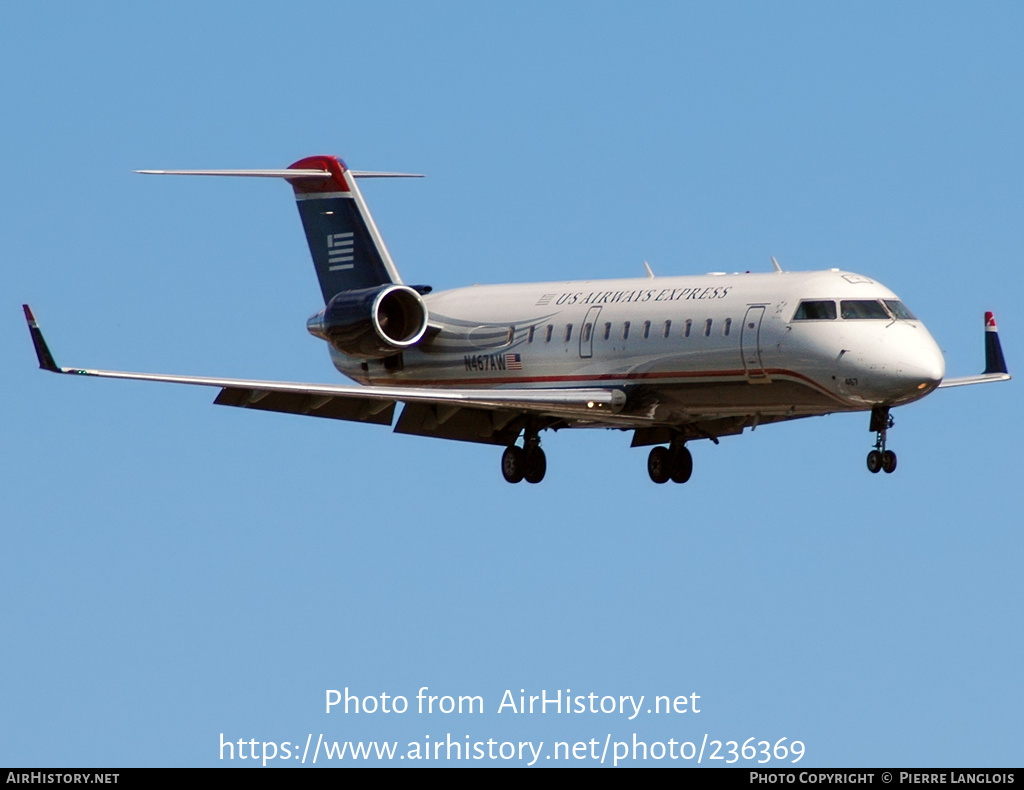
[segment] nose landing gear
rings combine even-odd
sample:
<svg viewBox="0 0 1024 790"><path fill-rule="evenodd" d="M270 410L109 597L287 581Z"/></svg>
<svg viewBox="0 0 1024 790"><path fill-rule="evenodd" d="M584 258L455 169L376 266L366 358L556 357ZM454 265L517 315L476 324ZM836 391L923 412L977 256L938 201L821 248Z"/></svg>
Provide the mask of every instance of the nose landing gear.
<svg viewBox="0 0 1024 790"><path fill-rule="evenodd" d="M890 415L888 407L877 407L872 409L869 430L876 433L875 448L867 454L867 466L869 471L874 474L883 471L888 474L896 470L897 458L893 451L886 449L887 430L893 427L894 421Z"/></svg>

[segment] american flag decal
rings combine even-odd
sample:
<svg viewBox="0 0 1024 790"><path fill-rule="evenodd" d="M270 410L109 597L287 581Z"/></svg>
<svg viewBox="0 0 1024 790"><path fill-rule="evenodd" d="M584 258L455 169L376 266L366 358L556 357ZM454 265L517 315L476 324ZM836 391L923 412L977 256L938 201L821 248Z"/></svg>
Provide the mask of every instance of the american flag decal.
<svg viewBox="0 0 1024 790"><path fill-rule="evenodd" d="M520 353L506 353L505 355L506 370L522 370L523 367Z"/></svg>

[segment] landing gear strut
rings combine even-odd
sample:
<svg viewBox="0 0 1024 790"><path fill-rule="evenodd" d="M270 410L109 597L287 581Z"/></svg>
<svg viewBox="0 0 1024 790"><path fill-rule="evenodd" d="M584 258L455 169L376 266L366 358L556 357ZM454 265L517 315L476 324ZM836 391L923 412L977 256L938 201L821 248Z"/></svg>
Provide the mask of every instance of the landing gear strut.
<svg viewBox="0 0 1024 790"><path fill-rule="evenodd" d="M507 482L515 484L525 479L528 483L535 484L542 481L546 472L546 457L540 446L540 440L536 432L528 430L524 438L524 445L523 449L513 444L506 448L502 456L501 465L503 476Z"/></svg>
<svg viewBox="0 0 1024 790"><path fill-rule="evenodd" d="M648 472L651 479L654 483L662 484L671 479L674 483L686 483L692 475L693 463L692 455L683 444L674 445L668 448L660 446L653 448L648 457Z"/></svg>
<svg viewBox="0 0 1024 790"><path fill-rule="evenodd" d="M880 472L892 473L897 467L897 457L893 451L886 449L887 430L893 427L894 421L890 415L888 407L877 407L872 409L869 430L876 433L875 449L869 452L867 458L867 467L872 474Z"/></svg>

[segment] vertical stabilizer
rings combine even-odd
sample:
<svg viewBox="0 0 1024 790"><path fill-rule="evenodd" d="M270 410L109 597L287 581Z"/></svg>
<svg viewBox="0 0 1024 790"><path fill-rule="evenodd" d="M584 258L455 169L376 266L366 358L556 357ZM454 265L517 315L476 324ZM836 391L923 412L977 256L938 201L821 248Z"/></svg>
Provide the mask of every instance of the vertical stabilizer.
<svg viewBox="0 0 1024 790"><path fill-rule="evenodd" d="M340 158L329 156L314 156L297 161L287 169L300 171L323 170L329 175L322 179L299 176L289 180L294 190L300 215L321 288L325 304L340 292L402 282L356 183L356 178Z"/></svg>

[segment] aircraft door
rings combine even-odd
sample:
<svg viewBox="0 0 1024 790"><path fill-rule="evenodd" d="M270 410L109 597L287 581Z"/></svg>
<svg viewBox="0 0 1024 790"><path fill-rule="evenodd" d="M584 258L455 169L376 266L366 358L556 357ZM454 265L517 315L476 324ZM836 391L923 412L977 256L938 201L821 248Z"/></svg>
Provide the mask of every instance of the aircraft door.
<svg viewBox="0 0 1024 790"><path fill-rule="evenodd" d="M597 322L601 309L600 305L589 309L582 325L579 337L579 356L582 358L591 358L593 354L593 342L594 336L597 331Z"/></svg>
<svg viewBox="0 0 1024 790"><path fill-rule="evenodd" d="M748 307L741 331L741 351L748 381L768 381L761 358L759 338L761 324L766 308L762 305Z"/></svg>

